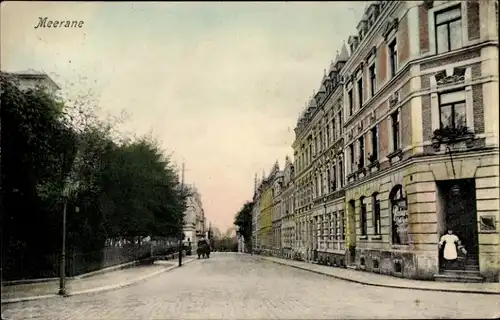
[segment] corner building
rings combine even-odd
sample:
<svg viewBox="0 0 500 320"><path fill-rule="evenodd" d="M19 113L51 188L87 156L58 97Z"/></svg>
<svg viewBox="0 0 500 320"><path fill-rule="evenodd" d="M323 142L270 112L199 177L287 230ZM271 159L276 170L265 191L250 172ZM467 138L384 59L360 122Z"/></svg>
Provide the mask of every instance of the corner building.
<svg viewBox="0 0 500 320"><path fill-rule="evenodd" d="M370 5L359 23L356 35L348 38L350 57L339 73L343 80L344 130L344 151L346 178L345 194L347 263L355 268L400 277L435 280L499 281L500 260L498 119L499 115L498 76L498 1L381 1ZM439 239L448 230L453 230L466 250L453 264L444 264L444 258L438 247Z"/></svg>

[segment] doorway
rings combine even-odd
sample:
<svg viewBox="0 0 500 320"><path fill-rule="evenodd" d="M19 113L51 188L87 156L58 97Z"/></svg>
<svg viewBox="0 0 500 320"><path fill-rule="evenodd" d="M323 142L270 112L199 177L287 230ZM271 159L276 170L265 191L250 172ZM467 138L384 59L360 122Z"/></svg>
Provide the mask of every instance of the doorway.
<svg viewBox="0 0 500 320"><path fill-rule="evenodd" d="M356 223L355 204L355 200L351 199L348 203L347 210L348 220L347 218L348 225L349 231L348 229L349 234L348 253L348 265L354 265L356 256L356 240L357 235L356 230Z"/></svg>
<svg viewBox="0 0 500 320"><path fill-rule="evenodd" d="M436 182L442 205L441 210L441 219L442 225L440 237L449 230L453 230L454 234L458 236L467 253L463 255L459 250L458 259L454 262L445 264L445 260L443 256L443 249L439 253L439 260L440 270L462 270L479 271L477 223L476 194L475 179L460 179L458 180L449 180Z"/></svg>

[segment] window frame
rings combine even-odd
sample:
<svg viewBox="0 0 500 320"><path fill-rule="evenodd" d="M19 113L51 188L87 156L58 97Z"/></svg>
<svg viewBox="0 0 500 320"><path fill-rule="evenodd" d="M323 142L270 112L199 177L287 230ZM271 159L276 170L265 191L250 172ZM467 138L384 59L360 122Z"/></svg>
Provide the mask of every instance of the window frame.
<svg viewBox="0 0 500 320"><path fill-rule="evenodd" d="M349 152L351 167L351 171L354 172L355 160L355 152L354 143L351 143L348 148L349 148Z"/></svg>
<svg viewBox="0 0 500 320"><path fill-rule="evenodd" d="M372 98L375 94L376 90L376 65L374 61L369 67L368 69L369 71L369 75L370 91L370 95Z"/></svg>
<svg viewBox="0 0 500 320"><path fill-rule="evenodd" d="M389 74L390 78L392 78L396 76L398 67L398 46L397 37L395 37L388 43L389 55Z"/></svg>
<svg viewBox="0 0 500 320"><path fill-rule="evenodd" d="M393 150L391 151L396 151L401 149L401 145L400 138L401 140L400 129L400 112L399 108L397 109L391 113L390 118L391 116L391 130L392 135L391 139L392 139ZM397 122L397 126L395 125Z"/></svg>
<svg viewBox="0 0 500 320"><path fill-rule="evenodd" d="M445 53L462 48L463 46L463 30L464 16L462 10L461 3L458 4L449 6L450 7L443 8L434 12L433 13L434 31L434 35L436 54L441 54ZM451 49L451 37L450 24L460 20L461 22L460 26L461 48ZM437 51L439 47L438 42L438 27L443 25L447 25L447 50L442 52ZM442 22L438 24L437 19L438 15L455 10L459 8L460 16L456 18Z"/></svg>
<svg viewBox="0 0 500 320"><path fill-rule="evenodd" d="M353 88L351 88L348 92L347 99L348 97L348 106L349 116L352 116L354 113L354 101L353 92Z"/></svg>
<svg viewBox="0 0 500 320"><path fill-rule="evenodd" d="M363 77L362 75L357 79L356 84L356 90L358 94L357 98L358 100L358 109L360 109L363 107L364 97L364 88Z"/></svg>
<svg viewBox="0 0 500 320"><path fill-rule="evenodd" d="M440 92L437 97L438 99L439 122L439 127L440 129L444 129L442 125L442 108L445 107L451 106L452 116L452 124L453 124L451 129L457 129L457 127L455 123L456 119L455 118L455 105L462 104L464 105L464 110L465 114L464 115L466 123L465 122L466 127L468 125L467 120L467 112L466 93L465 91L460 89L461 90L446 91ZM463 100L458 100L450 103L441 103L442 96L447 94L451 94L457 92L461 92L464 91L464 96Z"/></svg>
<svg viewBox="0 0 500 320"><path fill-rule="evenodd" d="M359 199L360 205L360 235L363 236L367 236L368 232L367 219L367 212L366 208L365 197L363 196Z"/></svg>
<svg viewBox="0 0 500 320"><path fill-rule="evenodd" d="M372 151L371 155L376 157L375 158L377 161L379 158L379 147L380 143L379 138L379 128L377 123L375 126L374 126L370 129L371 139L371 151Z"/></svg>
<svg viewBox="0 0 500 320"><path fill-rule="evenodd" d="M342 157L340 157L338 162L339 172L339 178L338 176L339 184L339 188L342 188L344 185L344 174L343 161Z"/></svg>
<svg viewBox="0 0 500 320"><path fill-rule="evenodd" d="M377 236L381 235L382 232L381 227L381 213L380 200L378 197L378 193L376 193L372 195L372 201L373 223L373 234Z"/></svg>
<svg viewBox="0 0 500 320"><path fill-rule="evenodd" d="M366 152L365 147L366 149L365 142L365 138L363 134L362 136L358 138L358 153L359 151L358 158L358 167L359 165L362 169L365 165L365 160L366 156L365 155Z"/></svg>

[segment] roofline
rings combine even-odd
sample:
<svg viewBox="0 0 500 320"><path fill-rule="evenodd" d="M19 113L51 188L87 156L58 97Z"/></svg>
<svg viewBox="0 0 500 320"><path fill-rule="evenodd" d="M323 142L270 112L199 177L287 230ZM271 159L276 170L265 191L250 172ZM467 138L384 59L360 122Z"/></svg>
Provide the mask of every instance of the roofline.
<svg viewBox="0 0 500 320"><path fill-rule="evenodd" d="M51 78L51 77L44 73L36 74L31 74L19 72L7 72L5 73L13 75L21 79L43 79L47 80L55 87L59 90L62 88Z"/></svg>

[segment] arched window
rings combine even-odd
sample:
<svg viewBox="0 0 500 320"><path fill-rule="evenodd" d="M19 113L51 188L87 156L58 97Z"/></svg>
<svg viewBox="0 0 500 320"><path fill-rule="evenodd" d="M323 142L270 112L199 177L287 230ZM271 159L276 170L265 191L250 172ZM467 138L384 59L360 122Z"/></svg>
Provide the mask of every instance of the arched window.
<svg viewBox="0 0 500 320"><path fill-rule="evenodd" d="M366 208L365 197L363 196L359 199L360 203L360 229L362 237L367 235L367 215Z"/></svg>
<svg viewBox="0 0 500 320"><path fill-rule="evenodd" d="M405 245L409 244L408 233L408 219L407 200L403 192L403 186L399 185L394 186L389 195L390 208L392 225L392 243L398 245Z"/></svg>

